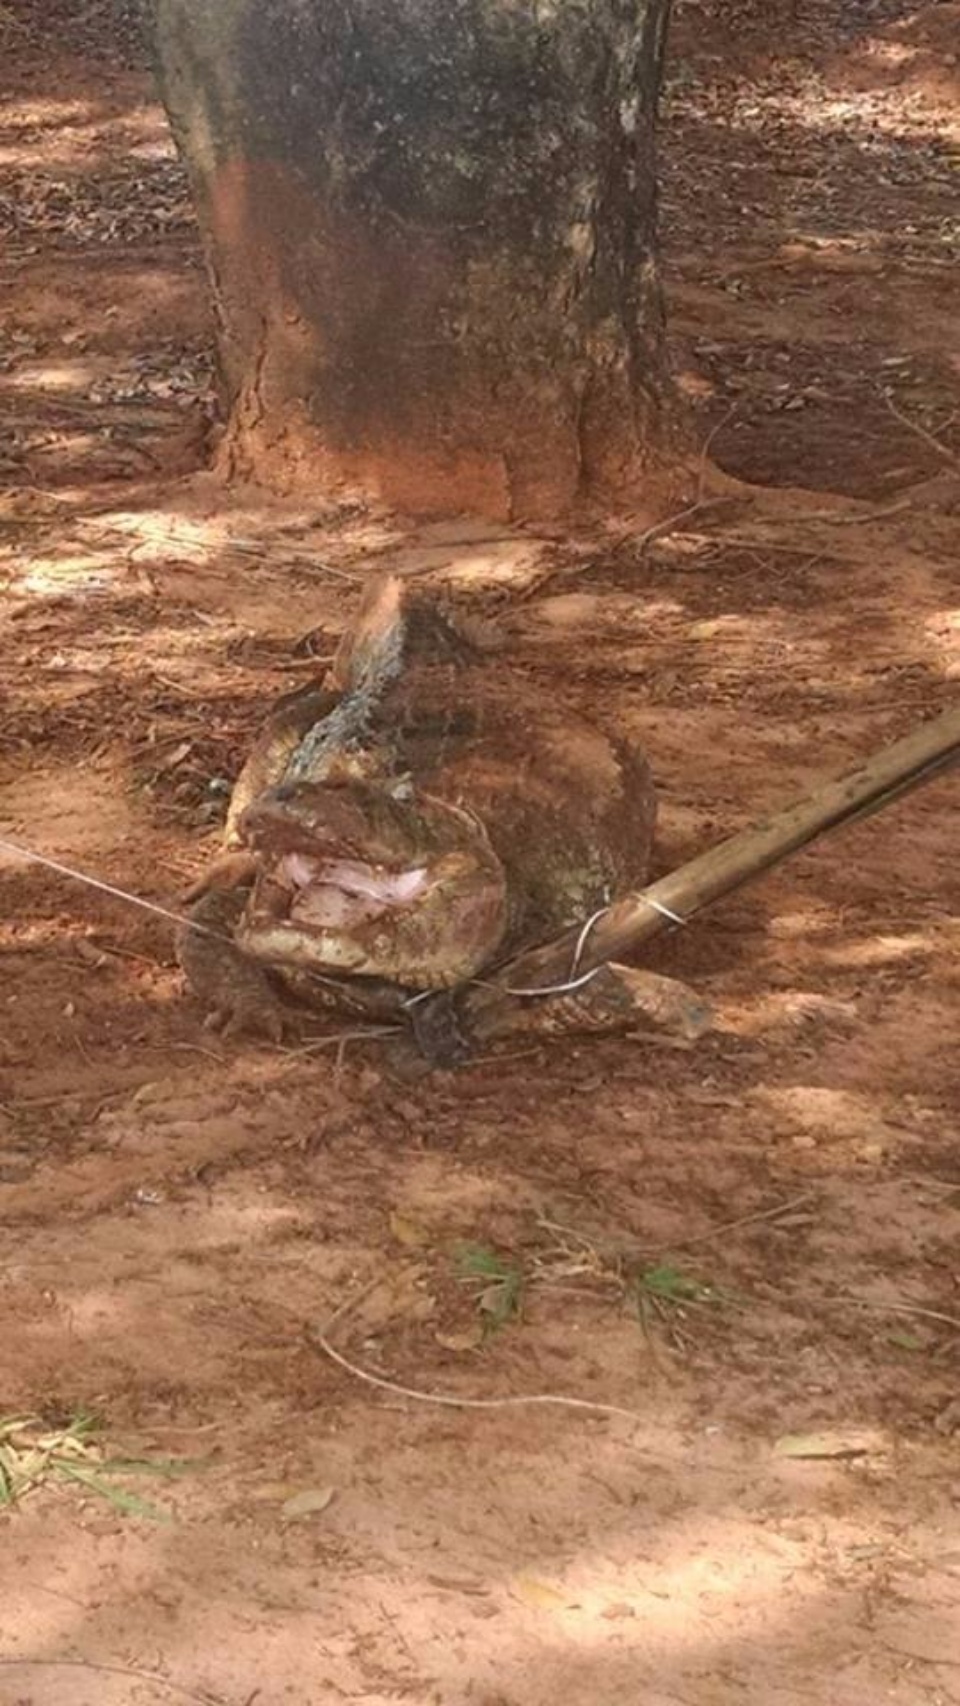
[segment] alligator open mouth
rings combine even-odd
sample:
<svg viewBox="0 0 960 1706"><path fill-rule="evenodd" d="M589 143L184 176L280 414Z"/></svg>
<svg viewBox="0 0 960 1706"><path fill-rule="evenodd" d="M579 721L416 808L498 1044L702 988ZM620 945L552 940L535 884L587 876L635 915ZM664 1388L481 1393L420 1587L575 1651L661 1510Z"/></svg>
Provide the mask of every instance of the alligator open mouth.
<svg viewBox="0 0 960 1706"><path fill-rule="evenodd" d="M289 893L288 921L296 928L325 930L340 929L379 918L385 914L405 907L421 897L430 884L430 875L426 867L395 869L355 859L325 859L293 851L285 855L274 866L270 876Z"/></svg>
<svg viewBox="0 0 960 1706"><path fill-rule="evenodd" d="M413 801L360 782L339 789L304 783L263 795L245 812L241 824L258 866L247 911L237 928L237 943L251 956L273 966L379 977L413 989L448 985L474 973L498 946L506 924L505 872L479 824L458 807L424 796Z"/></svg>

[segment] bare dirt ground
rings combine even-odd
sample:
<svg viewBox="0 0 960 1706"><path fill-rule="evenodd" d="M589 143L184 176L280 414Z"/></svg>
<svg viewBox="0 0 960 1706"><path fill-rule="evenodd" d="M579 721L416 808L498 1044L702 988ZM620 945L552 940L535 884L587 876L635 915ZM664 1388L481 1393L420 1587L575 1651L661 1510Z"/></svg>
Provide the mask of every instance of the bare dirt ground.
<svg viewBox="0 0 960 1706"><path fill-rule="evenodd" d="M0 871L0 1182L3 1296L2 1406L54 1426L93 1410L113 1452L186 1461L186 1473L147 1489L168 1520L123 1515L90 1490L45 1482L1 1519L0 1695L3 1706L253 1706L410 1702L417 1706L802 1706L944 1706L960 1700L958 842L960 802L955 775L793 861L657 951L652 963L690 979L716 1003L723 1028L692 1051L639 1039L513 1050L452 1075L405 1080L376 1043L323 1039L308 1053L211 1040L181 988L165 924L7 853ZM818 0L731 10L690 2L679 12L665 116L664 206L675 362L716 461L758 491L647 543L630 526L544 542L317 506L310 513L217 487L200 469L212 412L204 286L185 189L146 76L97 5L0 7L7 102L0 127L2 529L0 834L167 904L214 845L226 786L269 702L327 656L372 563L439 569L499 614L522 668L567 683L570 701L643 734L663 790L662 869L954 701L960 664L960 422L955 145L960 6ZM316 1332L341 1309L329 1338L349 1361L396 1384L467 1400L556 1393L627 1411L439 1406L370 1387L323 1352Z"/></svg>

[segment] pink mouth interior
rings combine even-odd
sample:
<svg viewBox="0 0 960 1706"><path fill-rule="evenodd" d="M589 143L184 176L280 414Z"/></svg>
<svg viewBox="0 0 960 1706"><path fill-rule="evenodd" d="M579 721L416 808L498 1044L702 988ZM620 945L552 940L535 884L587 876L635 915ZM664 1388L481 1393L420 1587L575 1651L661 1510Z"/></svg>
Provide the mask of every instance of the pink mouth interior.
<svg viewBox="0 0 960 1706"><path fill-rule="evenodd" d="M387 909L403 906L419 896L429 884L428 873L424 867L392 872L358 861L345 860L323 861L298 853L290 853L277 864L277 876L297 891L290 908L290 920L327 929L341 928L381 916Z"/></svg>

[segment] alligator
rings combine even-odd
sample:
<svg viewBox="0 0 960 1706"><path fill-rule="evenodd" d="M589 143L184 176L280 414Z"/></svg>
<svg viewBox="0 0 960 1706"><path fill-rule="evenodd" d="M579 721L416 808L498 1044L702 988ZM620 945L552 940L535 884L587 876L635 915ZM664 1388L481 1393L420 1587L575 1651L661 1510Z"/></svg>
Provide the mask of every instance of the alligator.
<svg viewBox="0 0 960 1706"><path fill-rule="evenodd" d="M323 683L290 695L276 705L239 776L230 801L221 853L189 893L191 922L179 933L178 950L187 980L220 1027L280 1037L297 1007L333 1005L374 1017L393 1020L432 992L453 991L530 946L596 914L616 895L643 885L649 870L657 800L648 762L638 745L575 714L556 692L493 656L486 633L448 599L415 580L388 574L371 585Z"/></svg>

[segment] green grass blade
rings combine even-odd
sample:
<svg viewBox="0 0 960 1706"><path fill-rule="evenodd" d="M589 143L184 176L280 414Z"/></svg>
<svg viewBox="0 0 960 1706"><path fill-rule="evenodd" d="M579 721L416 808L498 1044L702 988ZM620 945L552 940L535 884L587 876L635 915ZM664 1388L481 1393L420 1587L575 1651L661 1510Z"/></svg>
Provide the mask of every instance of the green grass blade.
<svg viewBox="0 0 960 1706"><path fill-rule="evenodd" d="M114 1508L125 1514L163 1523L173 1521L170 1513L102 1480L99 1475L89 1470L78 1468L74 1463L60 1462L57 1466L60 1474L66 1479L76 1482L103 1499Z"/></svg>
<svg viewBox="0 0 960 1706"><path fill-rule="evenodd" d="M140 1475L171 1479L188 1474L200 1467L199 1462L195 1460L169 1458L147 1459L118 1459L102 1460L97 1466L97 1472L101 1474Z"/></svg>

